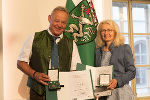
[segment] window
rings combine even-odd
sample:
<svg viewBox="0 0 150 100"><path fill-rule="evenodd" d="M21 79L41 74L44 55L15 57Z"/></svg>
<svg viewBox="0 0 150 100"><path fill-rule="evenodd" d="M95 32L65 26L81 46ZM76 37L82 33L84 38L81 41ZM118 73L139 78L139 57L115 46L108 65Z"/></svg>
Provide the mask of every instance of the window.
<svg viewBox="0 0 150 100"><path fill-rule="evenodd" d="M118 24L120 28L121 32L125 37L126 40L125 43L130 44L131 48L132 48L135 59L136 71L136 80L132 80L134 81L130 83L133 85L131 85L135 95L137 95L137 97L146 97L150 99L149 95L150 97L150 78L147 77L150 77L150 1L148 0L113 0L112 6L113 18ZM142 100L144 100L143 98Z"/></svg>
<svg viewBox="0 0 150 100"><path fill-rule="evenodd" d="M127 16L128 18L127 14L127 10L126 3L115 3L117 2L113 3L113 9L112 7L113 11L113 18L120 27L120 31L123 33L128 33L128 21Z"/></svg>

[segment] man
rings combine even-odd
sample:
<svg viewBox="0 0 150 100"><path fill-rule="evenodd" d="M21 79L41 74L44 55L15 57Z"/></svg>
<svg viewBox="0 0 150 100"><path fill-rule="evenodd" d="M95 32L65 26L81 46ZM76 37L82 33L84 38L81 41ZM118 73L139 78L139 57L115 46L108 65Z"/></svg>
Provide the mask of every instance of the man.
<svg viewBox="0 0 150 100"><path fill-rule="evenodd" d="M57 37L56 39L56 43L58 46L58 50L59 70L62 71L68 71L77 69L75 67L77 62L81 63L80 58L78 52L77 47L74 41L70 39L69 39L64 35L62 34L65 30L69 14L65 8L58 6L60 7L56 7L48 17L48 22L49 20L50 25L48 30L44 30L40 32L37 32L28 39L25 43L21 52L18 58L17 65L20 70L29 76L27 85L30 87L30 100L44 100L45 98L45 86L43 85L48 85L47 82L48 80L49 82L51 78L49 77L45 74L48 70L52 68L52 64L51 60L53 55L52 55L54 44L55 41L54 41L53 37Z"/></svg>

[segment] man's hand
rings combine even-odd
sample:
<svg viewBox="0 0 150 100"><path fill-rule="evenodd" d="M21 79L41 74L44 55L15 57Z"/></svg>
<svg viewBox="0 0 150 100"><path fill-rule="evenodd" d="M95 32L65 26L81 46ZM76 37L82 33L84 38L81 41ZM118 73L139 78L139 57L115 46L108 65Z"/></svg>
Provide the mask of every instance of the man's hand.
<svg viewBox="0 0 150 100"><path fill-rule="evenodd" d="M107 88L112 90L116 88L117 84L117 80L116 79L112 79L110 82L108 87Z"/></svg>
<svg viewBox="0 0 150 100"><path fill-rule="evenodd" d="M49 85L45 82L47 81L51 81L50 80L49 76L43 73L37 72L36 72L34 76L34 79L40 83L44 84L42 85L47 85L47 86Z"/></svg>

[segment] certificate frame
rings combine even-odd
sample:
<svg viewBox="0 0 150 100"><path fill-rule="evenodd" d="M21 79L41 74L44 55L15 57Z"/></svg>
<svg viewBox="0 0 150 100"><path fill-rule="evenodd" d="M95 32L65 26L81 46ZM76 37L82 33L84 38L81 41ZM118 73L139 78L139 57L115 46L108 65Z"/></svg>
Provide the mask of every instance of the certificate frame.
<svg viewBox="0 0 150 100"><path fill-rule="evenodd" d="M50 78L52 80L48 82L48 86L49 90L55 90L60 89L59 76L59 69L49 69L48 71L48 75Z"/></svg>
<svg viewBox="0 0 150 100"><path fill-rule="evenodd" d="M111 80L110 74L99 74L99 83L100 87L104 87L105 85L105 87L109 86L110 78Z"/></svg>

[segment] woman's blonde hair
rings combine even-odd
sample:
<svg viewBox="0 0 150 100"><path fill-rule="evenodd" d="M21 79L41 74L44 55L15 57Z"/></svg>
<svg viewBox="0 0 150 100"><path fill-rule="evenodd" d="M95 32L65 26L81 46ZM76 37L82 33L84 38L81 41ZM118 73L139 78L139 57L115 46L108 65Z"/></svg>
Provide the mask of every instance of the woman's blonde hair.
<svg viewBox="0 0 150 100"><path fill-rule="evenodd" d="M96 43L96 47L98 48L104 45L105 45L105 43L102 38L101 35L102 25L105 24L109 24L113 29L115 34L114 41L113 42L115 46L119 46L123 44L124 44L124 38L120 33L119 27L116 23L115 21L111 20L105 20L101 22L98 26L98 30L96 40L95 38Z"/></svg>

